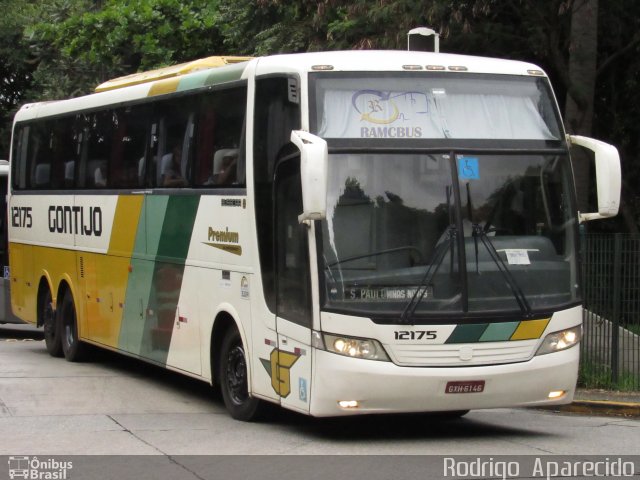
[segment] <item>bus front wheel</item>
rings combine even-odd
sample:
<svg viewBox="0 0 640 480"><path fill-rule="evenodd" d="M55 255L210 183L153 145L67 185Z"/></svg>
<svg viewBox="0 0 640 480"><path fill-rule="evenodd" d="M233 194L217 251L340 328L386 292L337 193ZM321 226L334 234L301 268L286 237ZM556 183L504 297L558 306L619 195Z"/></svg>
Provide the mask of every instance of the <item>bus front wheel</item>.
<svg viewBox="0 0 640 480"><path fill-rule="evenodd" d="M43 326L46 349L51 356L56 357L60 357L63 355L61 339L61 333L56 320L56 313L53 308L51 291L47 288L43 296L40 306L41 321Z"/></svg>
<svg viewBox="0 0 640 480"><path fill-rule="evenodd" d="M67 361L74 362L81 361L85 355L86 345L80 341L78 334L76 311L73 298L71 291L67 289L62 300L61 304L57 310L58 315L58 328L60 332L62 349L64 356Z"/></svg>
<svg viewBox="0 0 640 480"><path fill-rule="evenodd" d="M221 391L226 408L233 418L242 421L251 421L259 419L264 412L265 406L263 401L250 396L248 389L248 376L247 359L241 337L237 329L233 328L226 333L221 346L220 377Z"/></svg>

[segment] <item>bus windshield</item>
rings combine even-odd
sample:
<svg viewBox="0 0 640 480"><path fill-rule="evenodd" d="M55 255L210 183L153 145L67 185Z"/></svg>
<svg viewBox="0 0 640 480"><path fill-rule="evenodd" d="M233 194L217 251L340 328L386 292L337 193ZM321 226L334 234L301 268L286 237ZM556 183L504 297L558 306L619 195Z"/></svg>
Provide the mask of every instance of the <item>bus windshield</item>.
<svg viewBox="0 0 640 480"><path fill-rule="evenodd" d="M557 140L562 137L552 95L546 78L506 75L465 74L429 72L401 72L375 76L370 74L334 73L330 75L314 74L311 79L315 84L313 103L315 107L315 121L318 135L325 138L410 139L494 139L517 140Z"/></svg>
<svg viewBox="0 0 640 480"><path fill-rule="evenodd" d="M576 224L568 156L560 154L478 153L332 153L329 157L328 207L319 234L325 291L323 308L357 314L401 314L419 289L421 294L414 311L417 316L509 312L517 314L527 308L529 314L578 302L575 239Z"/></svg>

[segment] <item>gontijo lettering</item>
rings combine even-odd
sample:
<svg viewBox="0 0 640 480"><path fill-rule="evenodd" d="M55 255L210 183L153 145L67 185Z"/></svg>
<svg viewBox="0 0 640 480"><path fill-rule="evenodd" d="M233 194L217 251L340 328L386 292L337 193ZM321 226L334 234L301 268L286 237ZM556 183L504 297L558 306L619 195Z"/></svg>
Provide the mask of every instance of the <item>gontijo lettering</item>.
<svg viewBox="0 0 640 480"><path fill-rule="evenodd" d="M100 207L64 206L52 206L48 207L48 225L50 233L55 233L78 234L86 236L94 236L99 237L102 233L102 212Z"/></svg>

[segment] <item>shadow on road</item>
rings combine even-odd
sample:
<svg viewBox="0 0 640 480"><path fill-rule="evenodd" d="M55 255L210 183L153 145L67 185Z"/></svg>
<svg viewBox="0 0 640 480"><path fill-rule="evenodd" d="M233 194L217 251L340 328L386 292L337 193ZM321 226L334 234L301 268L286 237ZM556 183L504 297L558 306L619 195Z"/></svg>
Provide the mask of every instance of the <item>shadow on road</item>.
<svg viewBox="0 0 640 480"><path fill-rule="evenodd" d="M44 337L42 328L38 329L31 325L19 324L0 324L0 341L13 339L18 340L24 340L28 339L35 340L43 340Z"/></svg>
<svg viewBox="0 0 640 480"><path fill-rule="evenodd" d="M368 415L334 418L315 418L274 407L270 411L269 417L260 423L297 433L301 433L336 442L373 441L387 440L444 439L458 438L462 440L475 438L522 436L540 437L544 433L519 428L495 424L475 418L473 412L462 418L450 418L436 414L398 414ZM100 362L109 368L118 370L127 375L140 375L157 383L160 388L169 388L182 391L184 395L212 402L221 409L225 408L218 388L211 388L208 384L140 361L102 350L96 350L93 362Z"/></svg>
<svg viewBox="0 0 640 480"><path fill-rule="evenodd" d="M541 437L541 432L494 424L474 418L473 412L462 418L453 418L434 413L365 415L335 418L313 418L286 411L278 411L273 420L281 425L285 424L292 429L301 430L306 434L334 442L375 441L408 441L420 439L432 439L436 440L453 439L467 440L477 438L489 437L496 438L501 437L522 436Z"/></svg>

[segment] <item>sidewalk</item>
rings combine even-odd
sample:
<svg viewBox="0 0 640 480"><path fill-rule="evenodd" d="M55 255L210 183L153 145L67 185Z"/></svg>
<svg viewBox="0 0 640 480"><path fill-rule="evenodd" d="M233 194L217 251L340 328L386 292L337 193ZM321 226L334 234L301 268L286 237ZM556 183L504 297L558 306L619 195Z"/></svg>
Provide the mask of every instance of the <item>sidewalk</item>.
<svg viewBox="0 0 640 480"><path fill-rule="evenodd" d="M591 389L578 389L575 394L573 403L569 405L546 407L546 409L574 413L581 413L593 415L608 415L630 417L640 417L640 392L622 392Z"/></svg>

